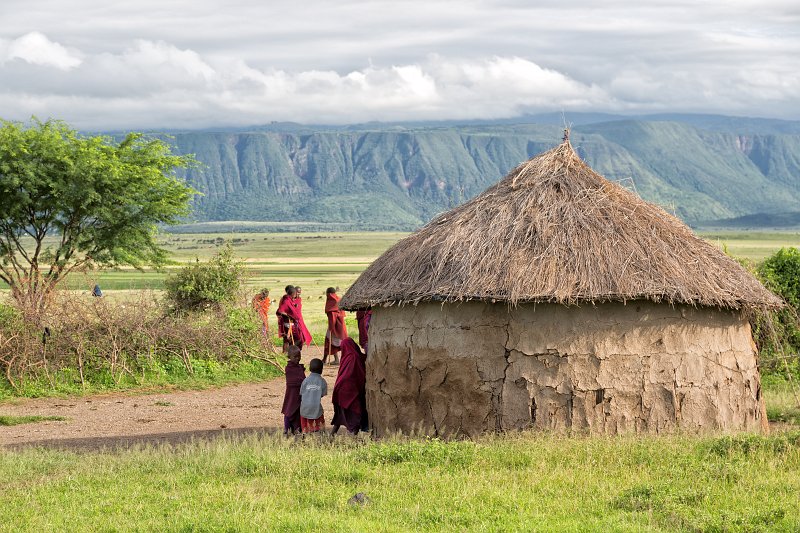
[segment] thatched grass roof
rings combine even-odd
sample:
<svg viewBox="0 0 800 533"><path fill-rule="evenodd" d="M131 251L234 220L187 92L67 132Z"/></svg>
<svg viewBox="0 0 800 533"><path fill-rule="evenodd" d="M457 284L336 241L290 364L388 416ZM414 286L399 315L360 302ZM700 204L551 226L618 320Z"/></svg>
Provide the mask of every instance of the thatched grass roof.
<svg viewBox="0 0 800 533"><path fill-rule="evenodd" d="M686 225L654 204L647 203L634 193L602 177L581 160L567 139L560 145L514 168L504 179L470 201L438 217L388 250L365 270L342 298L341 307L351 309L426 301L457 302L471 300L499 301L515 305L521 302L554 302L564 304L641 299L727 308L778 307L782 303L741 266L717 248L694 235Z"/></svg>

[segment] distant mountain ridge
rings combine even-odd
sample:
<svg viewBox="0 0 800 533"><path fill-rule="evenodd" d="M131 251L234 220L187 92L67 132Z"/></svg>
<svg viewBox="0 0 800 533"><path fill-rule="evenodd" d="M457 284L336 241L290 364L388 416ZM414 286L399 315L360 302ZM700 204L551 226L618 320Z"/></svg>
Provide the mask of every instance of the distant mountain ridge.
<svg viewBox="0 0 800 533"><path fill-rule="evenodd" d="M460 204L499 180L519 163L560 143L563 119L559 113L540 117L541 124L498 123L486 124L373 124L343 127L320 127L284 124L238 131L233 130L172 133L177 153L194 153L203 166L187 172L186 179L204 194L195 201L195 221L252 221L331 222L366 229L414 229L437 213ZM601 115L566 115L573 125L571 141L586 162L609 179L636 190L646 200L657 203L692 224L730 219L754 214L800 212L800 122L701 115L650 116L647 120Z"/></svg>

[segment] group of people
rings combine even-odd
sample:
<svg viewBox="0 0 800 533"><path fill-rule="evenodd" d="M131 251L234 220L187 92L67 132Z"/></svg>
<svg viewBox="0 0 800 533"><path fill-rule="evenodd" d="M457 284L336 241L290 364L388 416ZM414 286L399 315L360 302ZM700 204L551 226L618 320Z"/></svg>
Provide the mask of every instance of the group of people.
<svg viewBox="0 0 800 533"><path fill-rule="evenodd" d="M286 367L286 388L282 410L285 434L310 433L324 431L327 426L321 400L328 392L327 381L321 376L324 366L323 360L316 358L311 359L309 366L310 373L306 377L305 366L300 362L301 352L299 346L293 345L288 348L288 361ZM344 338L341 343L341 359L332 394L333 413L331 434L336 434L343 425L349 433L354 435L369 428L366 404L366 355L352 338Z"/></svg>
<svg viewBox="0 0 800 533"><path fill-rule="evenodd" d="M371 310L358 311L356 316L358 327L358 343L348 336L345 320L346 313L339 308L339 298L336 288L330 287L326 290L325 312L328 320L322 359L314 358L309 362L310 375L306 376L305 366L300 362L303 348L314 342L304 321L302 310L302 288L290 285L285 288L285 293L280 299L276 313L278 320L278 332L283 340L283 349L289 359L285 368L286 388L282 410L285 434L313 433L325 430L326 424L321 399L329 393L327 383L321 374L330 357L330 365L339 367L333 390L332 401L334 408L331 433L336 434L343 425L351 435L367 430L369 426L366 405L366 355L368 347L368 332ZM264 324L264 332L268 335L269 291L264 289L252 301Z"/></svg>

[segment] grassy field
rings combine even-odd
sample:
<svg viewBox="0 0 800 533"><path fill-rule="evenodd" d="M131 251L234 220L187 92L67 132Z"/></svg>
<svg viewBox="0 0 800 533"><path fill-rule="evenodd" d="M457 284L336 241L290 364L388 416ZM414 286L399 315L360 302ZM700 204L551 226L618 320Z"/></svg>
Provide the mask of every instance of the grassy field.
<svg viewBox="0 0 800 533"><path fill-rule="evenodd" d="M761 377L768 419L772 422L777 422L800 427L800 386L795 382L789 382L777 375L765 375Z"/></svg>
<svg viewBox="0 0 800 533"><path fill-rule="evenodd" d="M37 420L17 421L2 414L2 406L4 401L13 401L22 397L32 398L49 397L71 397L125 391L136 393L182 390L198 390L242 383L258 382L273 379L282 375L280 370L270 363L250 358L235 358L223 363L207 360L191 360L191 373L179 357L163 361L154 361L144 367L141 373L124 375L116 381L107 369L86 374L87 381L85 387L76 377L76 370L72 368L64 368L50 373L49 379L22 380L18 384L19 389L14 391L6 381L0 382L0 426L41 421Z"/></svg>
<svg viewBox="0 0 800 533"><path fill-rule="evenodd" d="M792 388L785 381L764 382L769 418L796 429L768 436L698 437L684 436L592 438L545 433L518 433L480 438L473 441L335 439L288 440L270 436L219 439L176 446L149 447L115 452L77 452L36 449L0 453L0 531L219 531L422 531L800 531L800 433L796 430L800 415ZM396 233L348 234L201 234L164 236L176 262L209 257L230 240L238 256L246 261L250 291L269 286L277 299L286 283L302 285L307 321L318 340L325 332L323 289L330 285L345 289L372 260L404 235ZM98 281L109 297L125 301L145 287L159 292L165 272L121 270L75 276L70 282L74 290L87 291ZM737 256L760 260L782 247L800 245L800 234L715 233L704 236ZM359 491L371 500L363 506L347 503ZM351 314L347 326L356 329Z"/></svg>
<svg viewBox="0 0 800 533"><path fill-rule="evenodd" d="M67 282L67 287L87 294L95 283L99 283L109 298L124 301L130 300L142 290L149 289L158 297L167 274L187 261L209 258L227 243L232 244L237 257L246 263L246 289L251 295L263 287L270 288L273 301L279 298L287 284L300 285L303 289L305 320L317 343L322 343L328 321L324 313L324 290L330 286L339 287L342 294L371 261L406 235L402 233L362 232L358 233L221 233L165 234L160 238L170 253L174 263L163 271L124 269L85 273L72 276ZM785 246L800 246L800 233L790 232L754 233L756 232L717 232L701 234L707 240L725 249L732 255L759 261ZM355 317L352 313L347 316L348 330L356 331Z"/></svg>
<svg viewBox="0 0 800 533"><path fill-rule="evenodd" d="M755 261L760 261L773 254L782 247L800 247L800 233L794 232L777 232L720 231L716 232L704 232L699 235L708 241L726 249L732 256L748 259Z"/></svg>
<svg viewBox="0 0 800 533"><path fill-rule="evenodd" d="M521 433L466 441L410 440L358 441L345 437L330 441L301 442L266 436L108 453L76 453L31 449L0 454L3 504L0 508L0 530L41 531L322 531L797 531L800 527L800 432L763 437L751 436L704 438L678 436L598 438ZM360 491L370 499L362 506L347 501Z"/></svg>
<svg viewBox="0 0 800 533"><path fill-rule="evenodd" d="M258 233L165 234L162 239L176 264L161 272L128 269L104 271L77 275L69 279L68 287L77 290L89 291L98 282L105 292L113 297L123 297L130 292L144 289L161 290L167 272L194 258L208 259L226 243L231 243L238 258L245 260L247 275L246 285L253 293L264 286L271 290L273 299L279 298L287 284L300 285L303 289L305 315L308 324L315 336L323 336L326 322L324 311L324 291L328 286L340 287L342 293L375 258L406 235L402 233L366 232L362 233L286 233L280 234ZM742 232L714 232L701 235L735 256L759 261L785 246L800 246L800 233L784 232L764 233Z"/></svg>

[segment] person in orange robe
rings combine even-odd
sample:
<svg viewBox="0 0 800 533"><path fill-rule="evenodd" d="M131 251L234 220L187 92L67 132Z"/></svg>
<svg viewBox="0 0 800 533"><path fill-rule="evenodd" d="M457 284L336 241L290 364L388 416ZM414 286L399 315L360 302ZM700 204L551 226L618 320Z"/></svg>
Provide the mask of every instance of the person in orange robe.
<svg viewBox="0 0 800 533"><path fill-rule="evenodd" d="M259 293L255 295L252 301L253 308L255 309L262 321L263 325L262 331L265 336L268 336L268 319L271 302L268 289L264 288Z"/></svg>
<svg viewBox="0 0 800 533"><path fill-rule="evenodd" d="M339 364L339 356L341 341L348 337L345 321L345 312L340 309L338 305L340 298L336 293L336 289L330 286L326 291L326 299L325 310L328 320L328 327L325 338L324 349L323 362L327 363L328 356L332 355L334 359L331 365L334 366Z"/></svg>

